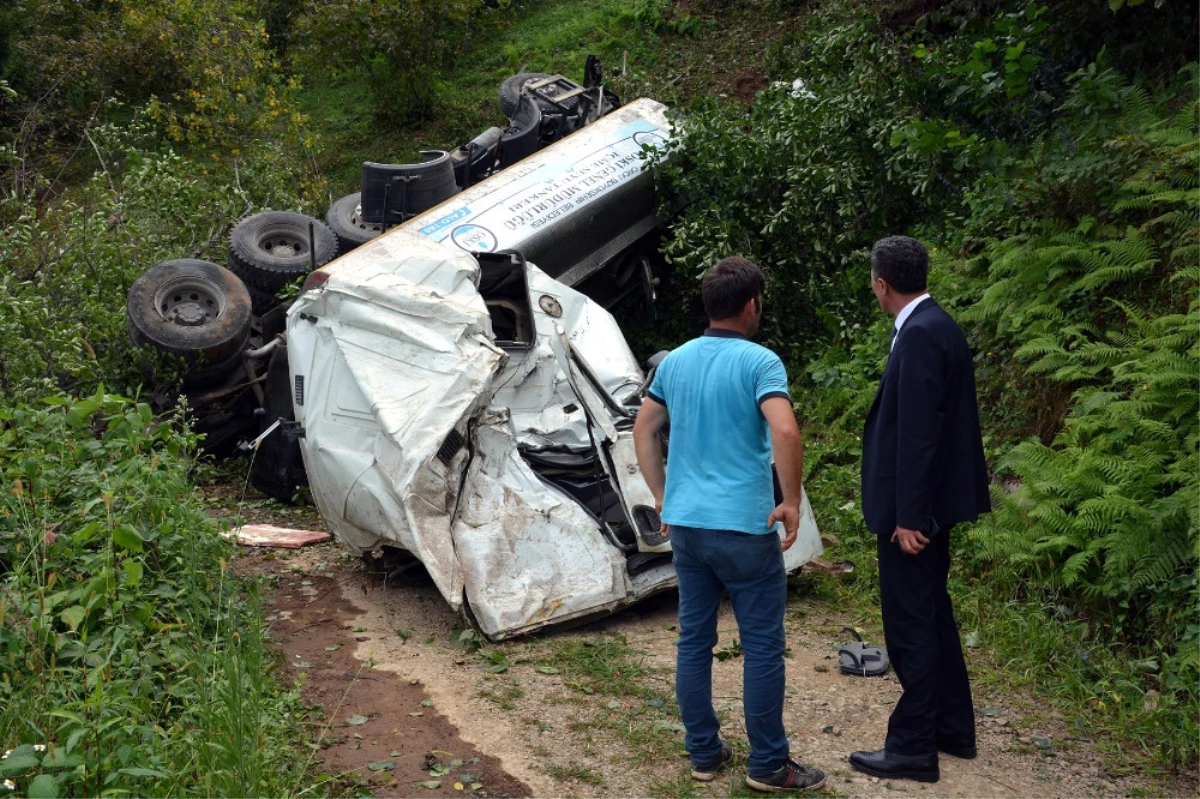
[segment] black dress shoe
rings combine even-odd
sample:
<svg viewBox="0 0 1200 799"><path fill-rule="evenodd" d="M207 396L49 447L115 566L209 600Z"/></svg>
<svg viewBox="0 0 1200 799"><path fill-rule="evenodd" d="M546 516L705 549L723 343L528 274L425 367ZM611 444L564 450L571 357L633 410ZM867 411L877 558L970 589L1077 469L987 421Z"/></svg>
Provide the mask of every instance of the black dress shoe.
<svg viewBox="0 0 1200 799"><path fill-rule="evenodd" d="M936 753L925 756L909 756L890 753L885 750L871 751L854 751L849 758L850 765L857 771L879 778L911 779L921 782L937 782L939 778L938 762Z"/></svg>
<svg viewBox="0 0 1200 799"><path fill-rule="evenodd" d="M974 742L967 742L960 739L938 739L937 746L938 751L956 758L969 760L977 758L977 750Z"/></svg>

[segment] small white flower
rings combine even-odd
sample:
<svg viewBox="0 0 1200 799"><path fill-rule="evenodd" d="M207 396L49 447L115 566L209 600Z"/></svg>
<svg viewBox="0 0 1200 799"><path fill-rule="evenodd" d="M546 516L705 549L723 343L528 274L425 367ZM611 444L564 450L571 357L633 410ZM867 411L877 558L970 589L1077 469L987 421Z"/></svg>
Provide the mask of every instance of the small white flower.
<svg viewBox="0 0 1200 799"><path fill-rule="evenodd" d="M9 757L13 749L9 749L4 752L4 753L2 757L0 757L0 759L5 759Z"/></svg>
<svg viewBox="0 0 1200 799"><path fill-rule="evenodd" d="M34 749L39 752L44 751L46 750L46 746L42 744L34 744Z"/></svg>
<svg viewBox="0 0 1200 799"><path fill-rule="evenodd" d="M11 791L15 790L15 784L11 779L7 779L3 781L3 786L7 789Z"/></svg>

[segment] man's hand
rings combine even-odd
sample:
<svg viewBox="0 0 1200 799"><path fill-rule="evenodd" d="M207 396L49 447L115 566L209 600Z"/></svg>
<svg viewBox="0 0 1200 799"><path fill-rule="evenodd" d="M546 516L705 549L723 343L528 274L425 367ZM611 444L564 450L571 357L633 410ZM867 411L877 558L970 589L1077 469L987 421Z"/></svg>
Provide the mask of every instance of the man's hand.
<svg viewBox="0 0 1200 799"><path fill-rule="evenodd" d="M655 497L655 510L660 519L660 534L665 538L669 538L669 525L664 521L663 521L661 516L662 510L662 497Z"/></svg>
<svg viewBox="0 0 1200 799"><path fill-rule="evenodd" d="M898 542L903 552L910 555L915 555L920 553L930 541L924 534L919 531L900 527L896 527L894 532L891 538L891 542Z"/></svg>
<svg viewBox="0 0 1200 799"><path fill-rule="evenodd" d="M781 550L786 551L793 545L797 537L800 513L798 505L780 504L770 514L767 521L768 529L773 528L777 521L783 523L785 535L781 543Z"/></svg>

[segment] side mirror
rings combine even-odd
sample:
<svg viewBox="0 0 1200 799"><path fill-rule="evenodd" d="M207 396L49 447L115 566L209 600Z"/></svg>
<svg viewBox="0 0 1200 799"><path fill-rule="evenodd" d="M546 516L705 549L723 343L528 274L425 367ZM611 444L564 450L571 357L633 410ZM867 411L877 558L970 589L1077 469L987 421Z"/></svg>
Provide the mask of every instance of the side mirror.
<svg viewBox="0 0 1200 799"><path fill-rule="evenodd" d="M649 387L652 382L657 368L669 353L669 350L663 350L656 353L645 362L646 373L643 381L639 387L637 394L639 398L644 397Z"/></svg>
<svg viewBox="0 0 1200 799"><path fill-rule="evenodd" d="M645 368L647 372L652 371L657 368L669 353L669 350L661 350L653 355L645 361Z"/></svg>

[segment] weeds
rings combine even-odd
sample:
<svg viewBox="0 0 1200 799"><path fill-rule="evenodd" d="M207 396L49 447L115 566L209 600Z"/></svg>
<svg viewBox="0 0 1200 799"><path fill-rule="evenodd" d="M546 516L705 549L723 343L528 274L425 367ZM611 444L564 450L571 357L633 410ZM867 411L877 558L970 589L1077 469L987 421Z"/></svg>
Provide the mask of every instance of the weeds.
<svg viewBox="0 0 1200 799"><path fill-rule="evenodd" d="M624 636L601 635L590 639L577 639L555 642L547 662L563 673L569 685L584 693L628 697L651 697L650 691L639 680L651 671L644 664L645 655L630 647Z"/></svg>
<svg viewBox="0 0 1200 799"><path fill-rule="evenodd" d="M108 793L240 795L285 794L293 783L296 695L276 689L270 681L257 596L229 578L226 564L231 551L192 498L190 467L195 439L152 417L149 407L101 392L86 400L55 399L42 407L19 406L0 412L6 446L0 450L0 515L6 525L0 542L0 746L32 755L4 768L21 793L96 795Z"/></svg>
<svg viewBox="0 0 1200 799"><path fill-rule="evenodd" d="M524 697L525 692L519 685L513 684L498 685L494 688L484 688L479 691L480 697L495 703L500 709L508 711L516 709L518 700Z"/></svg>
<svg viewBox="0 0 1200 799"><path fill-rule="evenodd" d="M567 766L552 764L546 766L546 772L557 781L575 781L597 786L602 786L605 782L603 775L596 770L572 761Z"/></svg>

